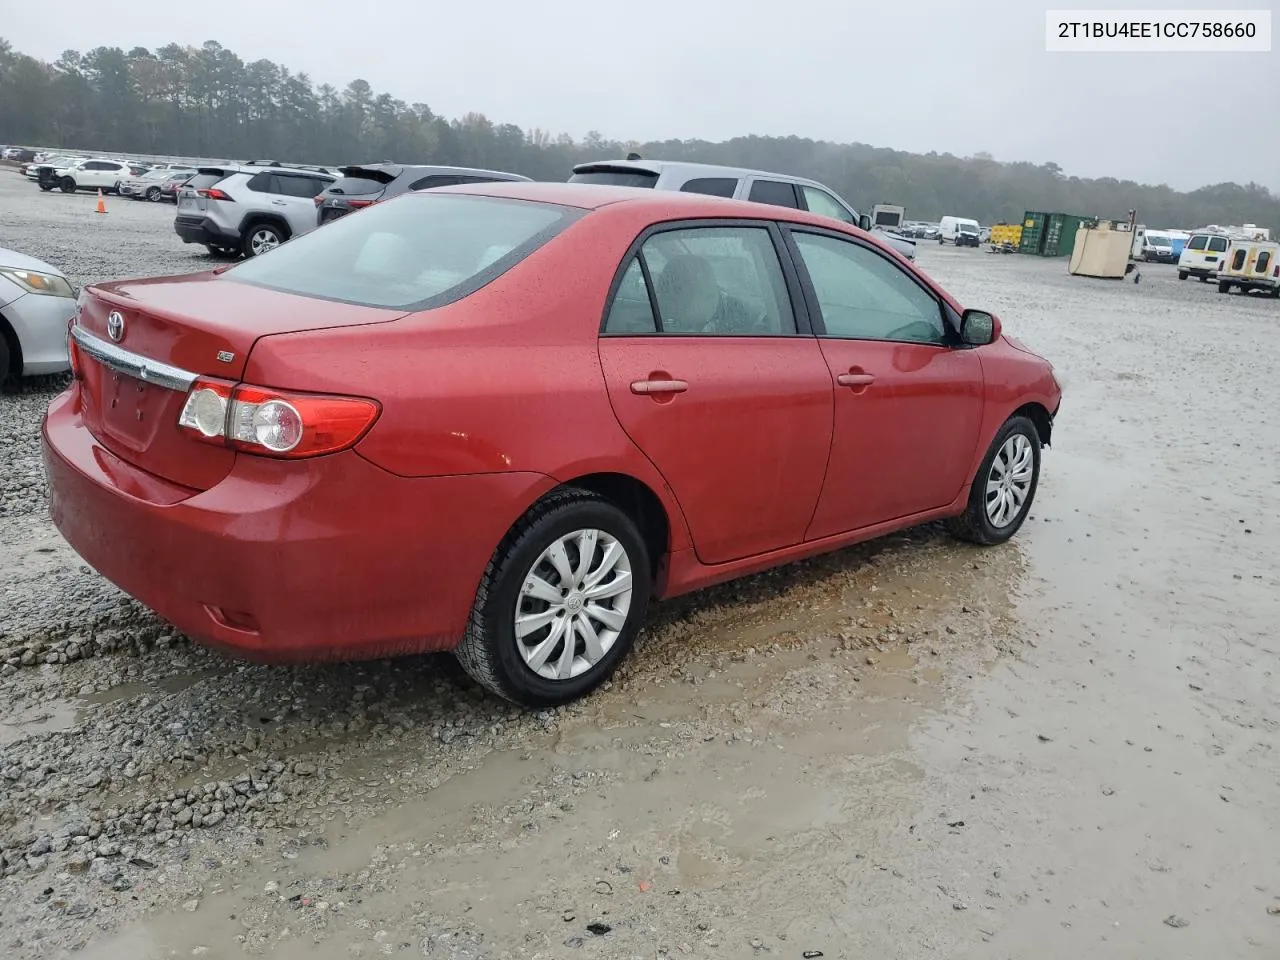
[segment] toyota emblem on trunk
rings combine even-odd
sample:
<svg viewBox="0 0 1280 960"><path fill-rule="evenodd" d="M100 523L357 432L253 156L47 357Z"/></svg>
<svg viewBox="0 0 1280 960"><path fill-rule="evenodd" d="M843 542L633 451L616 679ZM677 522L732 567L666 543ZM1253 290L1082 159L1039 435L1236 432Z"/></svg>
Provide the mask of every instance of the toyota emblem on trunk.
<svg viewBox="0 0 1280 960"><path fill-rule="evenodd" d="M125 324L124 319L121 313L117 311L113 311L108 315L107 322L107 332L112 341L116 342L120 342L123 338L125 330Z"/></svg>

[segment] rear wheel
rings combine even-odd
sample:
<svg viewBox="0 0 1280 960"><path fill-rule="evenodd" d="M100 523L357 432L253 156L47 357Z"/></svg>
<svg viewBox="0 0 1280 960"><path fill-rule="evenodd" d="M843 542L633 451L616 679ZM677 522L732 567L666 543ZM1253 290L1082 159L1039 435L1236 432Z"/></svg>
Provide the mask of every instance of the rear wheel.
<svg viewBox="0 0 1280 960"><path fill-rule="evenodd" d="M234 248L209 244L206 244L206 248L210 255L219 258L231 258L237 256L239 252Z"/></svg>
<svg viewBox="0 0 1280 960"><path fill-rule="evenodd" d="M950 531L959 538L982 545L995 545L1005 542L1015 534L1025 520L1037 490L1041 451L1039 436L1032 421L1021 415L1009 419L996 435L973 480L965 512L949 522Z"/></svg>
<svg viewBox="0 0 1280 960"><path fill-rule="evenodd" d="M157 187L152 187L147 190L145 195L147 200L151 202L157 202L160 198L160 189Z"/></svg>
<svg viewBox="0 0 1280 960"><path fill-rule="evenodd" d="M466 632L455 654L466 672L490 691L529 708L556 706L582 697L608 678L629 650L645 614L651 591L651 563L645 543L631 519L613 504L585 490L567 489L549 495L530 509L499 546L482 577Z"/></svg>
<svg viewBox="0 0 1280 960"><path fill-rule="evenodd" d="M245 235L243 242L243 252L246 257L253 257L268 252L283 243L285 239L281 230L270 224L260 223L251 225Z"/></svg>
<svg viewBox="0 0 1280 960"><path fill-rule="evenodd" d="M1185 271L1178 270L1178 280L1186 280L1189 274Z"/></svg>
<svg viewBox="0 0 1280 960"><path fill-rule="evenodd" d="M1229 293L1231 286L1230 282L1224 281L1219 281L1218 285L1218 289L1219 293Z"/></svg>
<svg viewBox="0 0 1280 960"><path fill-rule="evenodd" d="M70 194L75 192L77 188L76 181L70 177L63 177L59 185L62 192Z"/></svg>

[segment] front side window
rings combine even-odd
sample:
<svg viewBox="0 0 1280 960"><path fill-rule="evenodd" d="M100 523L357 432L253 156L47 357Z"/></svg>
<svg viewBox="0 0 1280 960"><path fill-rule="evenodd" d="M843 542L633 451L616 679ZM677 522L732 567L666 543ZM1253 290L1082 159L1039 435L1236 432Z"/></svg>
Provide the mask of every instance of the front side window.
<svg viewBox="0 0 1280 960"><path fill-rule="evenodd" d="M769 230L763 227L699 227L663 231L648 238L625 271L605 324L605 333L619 335L660 332L667 335L700 336L773 336L795 334L796 328L783 274Z"/></svg>
<svg viewBox="0 0 1280 960"><path fill-rule="evenodd" d="M832 196L825 191L811 186L803 185L800 188L806 206L809 211L819 215L831 217L850 224L856 223L853 214L849 211Z"/></svg>
<svg viewBox="0 0 1280 960"><path fill-rule="evenodd" d="M406 195L400 202L373 205L357 217L346 217L294 239L265 255L239 263L224 274L222 278L304 296L399 310L422 310L463 298L501 275L558 233L584 212L551 204L473 196L426 192Z"/></svg>
<svg viewBox="0 0 1280 960"><path fill-rule="evenodd" d="M794 239L816 295L827 336L848 339L901 341L934 344L946 344L946 331L938 301L895 263L859 244L829 236L796 232Z"/></svg>

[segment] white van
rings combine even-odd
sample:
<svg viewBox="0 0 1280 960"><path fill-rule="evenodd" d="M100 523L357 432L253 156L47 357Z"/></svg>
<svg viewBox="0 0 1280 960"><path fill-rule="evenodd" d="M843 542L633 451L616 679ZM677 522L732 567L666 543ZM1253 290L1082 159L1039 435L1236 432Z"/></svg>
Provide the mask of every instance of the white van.
<svg viewBox="0 0 1280 960"><path fill-rule="evenodd" d="M945 216L940 220L938 241L940 245L946 242L951 242L959 246L979 246L981 229L979 224L976 220L951 216Z"/></svg>
<svg viewBox="0 0 1280 960"><path fill-rule="evenodd" d="M1178 279L1185 279L1191 274L1204 282L1216 276L1230 246L1231 242L1228 236L1220 234L1195 233L1187 242L1178 260Z"/></svg>
<svg viewBox="0 0 1280 960"><path fill-rule="evenodd" d="M1261 290L1273 297L1280 297L1280 244L1262 240L1234 240L1218 274L1218 289L1220 293L1228 293L1232 287L1239 287L1242 293L1247 293L1251 290Z"/></svg>
<svg viewBox="0 0 1280 960"><path fill-rule="evenodd" d="M883 204L879 203L872 206L871 215L873 227L892 232L901 232L905 219L905 209L902 205Z"/></svg>

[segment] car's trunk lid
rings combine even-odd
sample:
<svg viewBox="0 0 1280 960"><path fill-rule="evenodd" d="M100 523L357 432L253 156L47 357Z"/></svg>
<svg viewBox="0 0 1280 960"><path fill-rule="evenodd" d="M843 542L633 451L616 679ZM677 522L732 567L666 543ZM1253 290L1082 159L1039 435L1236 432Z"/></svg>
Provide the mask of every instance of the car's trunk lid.
<svg viewBox="0 0 1280 960"><path fill-rule="evenodd" d="M229 472L236 456L231 449L197 441L177 427L193 375L236 381L242 376L250 350L259 337L282 333L387 322L404 315L400 312L311 299L252 286L210 274L193 277L116 282L88 288L81 299L78 320L82 372L81 391L84 420L95 437L115 455L144 470L194 490L209 489Z"/></svg>

